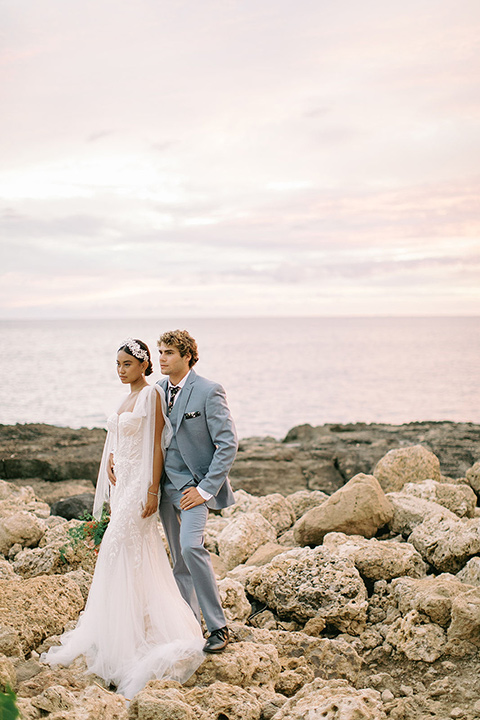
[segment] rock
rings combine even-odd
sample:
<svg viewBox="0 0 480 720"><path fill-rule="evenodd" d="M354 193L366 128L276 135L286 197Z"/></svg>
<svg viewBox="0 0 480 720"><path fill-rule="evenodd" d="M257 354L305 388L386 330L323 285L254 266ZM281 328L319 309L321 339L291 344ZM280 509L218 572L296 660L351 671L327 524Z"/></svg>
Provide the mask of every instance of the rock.
<svg viewBox="0 0 480 720"><path fill-rule="evenodd" d="M460 517L474 517L477 498L472 488L465 484L455 484L435 481L433 480L425 480L418 483L408 483L404 485L402 492L410 495L437 503L446 508Z"/></svg>
<svg viewBox="0 0 480 720"><path fill-rule="evenodd" d="M410 543L401 543L393 541L380 541L373 539L368 540L360 536L348 536L342 533L330 533L325 536L323 545L336 555L350 558L361 575L367 579L375 581L383 579L390 580L395 577L408 576L415 578L419 578L426 575L427 566L420 555Z"/></svg>
<svg viewBox="0 0 480 720"><path fill-rule="evenodd" d="M69 579L76 583L85 601L86 601L88 596L93 577L93 574L87 572L81 568L76 569L78 570L71 571L65 574L65 578Z"/></svg>
<svg viewBox="0 0 480 720"><path fill-rule="evenodd" d="M467 563L464 568L457 573L456 577L463 583L474 586L480 586L480 557L472 557Z"/></svg>
<svg viewBox="0 0 480 720"><path fill-rule="evenodd" d="M218 587L222 605L226 618L228 622L237 621L245 621L252 612L251 604L248 601L242 584L230 578L224 578L218 582Z"/></svg>
<svg viewBox="0 0 480 720"><path fill-rule="evenodd" d="M82 541L73 542L69 533L82 524L76 519L68 521L52 516L51 522L39 543L38 548L24 550L17 555L13 564L15 572L27 579L41 575L64 574L81 567L87 572L93 574L96 561L96 553Z"/></svg>
<svg viewBox="0 0 480 720"><path fill-rule="evenodd" d="M169 687L170 683L163 683L160 681L152 681L147 684L143 690L136 694L129 707L129 720L197 720L197 717L192 707L186 702L179 686L177 687ZM199 716L199 720L207 720L207 718L202 712Z"/></svg>
<svg viewBox="0 0 480 720"><path fill-rule="evenodd" d="M16 669L17 681L18 684L23 683L30 680L43 671L43 667L34 656L37 654L33 650L30 659L29 659L16 665Z"/></svg>
<svg viewBox="0 0 480 720"><path fill-rule="evenodd" d="M60 685L54 685L45 689L43 692L32 699L32 705L48 713L64 710L68 710L74 707L76 702L75 695L67 689Z"/></svg>
<svg viewBox="0 0 480 720"><path fill-rule="evenodd" d="M449 574L442 574L438 576L429 576L421 579L401 578L394 580L390 586L400 611L404 615L408 614L411 610L415 610L424 615L431 621L445 628L449 626L451 619L452 603L454 598L466 592L471 588L466 586L454 576Z"/></svg>
<svg viewBox="0 0 480 720"><path fill-rule="evenodd" d="M217 554L210 553L210 556L212 563L213 568L216 578L223 579L227 574L227 569L224 563Z"/></svg>
<svg viewBox="0 0 480 720"><path fill-rule="evenodd" d="M195 688L186 692L184 696L188 704L195 707L196 714L199 710L205 712L205 718L211 718L231 720L260 720L262 713L262 705L260 698L240 687L217 681L206 687ZM265 694L264 688L261 695ZM167 720L172 720L171 715Z"/></svg>
<svg viewBox="0 0 480 720"><path fill-rule="evenodd" d="M274 645L267 643L260 645L253 642L240 642L230 643L222 653L217 655L210 654L190 679L185 683L186 687L209 685L217 681L240 687L258 686L273 690L281 670L277 651Z"/></svg>
<svg viewBox="0 0 480 720"><path fill-rule="evenodd" d="M58 501L52 505L51 510L52 515L60 516L68 520L75 519L82 519L86 513L91 515L93 510L94 493L84 493L72 496Z"/></svg>
<svg viewBox="0 0 480 720"><path fill-rule="evenodd" d="M480 648L480 588L476 587L459 594L452 599L451 618L451 623L447 633L449 640L466 640Z"/></svg>
<svg viewBox="0 0 480 720"><path fill-rule="evenodd" d="M0 654L0 692L5 692L8 687L15 688L16 682L16 674L15 667L13 663L9 658L2 654Z"/></svg>
<svg viewBox="0 0 480 720"><path fill-rule="evenodd" d="M422 443L436 454L446 476L462 477L478 458L478 449L480 442L480 426L470 423L434 422L415 422L396 426L378 423L330 424L314 427L305 425L293 428L283 442L268 438L243 438L232 472L233 484L257 494L280 492L285 496L298 490L317 489L332 493L344 484L348 479L361 472L370 473L375 465L390 449ZM45 494L38 484L38 495L50 503L60 498L90 489L82 478L95 482L105 437L105 430L73 429L31 424L11 426L0 425L0 476L8 479L37 478L46 486L49 480L71 482L72 489L66 489L57 495ZM79 483L85 483L84 488L79 487Z"/></svg>
<svg viewBox="0 0 480 720"><path fill-rule="evenodd" d="M30 547L36 545L40 540L45 532L46 528L45 522L29 512L25 511L20 511L7 517L0 519L0 553L7 555L9 550L14 544L18 543L24 547Z"/></svg>
<svg viewBox="0 0 480 720"><path fill-rule="evenodd" d="M454 513L435 502L421 499L409 494L392 492L386 495L393 508L394 513L389 525L391 532L408 537L416 526L419 525L425 521L435 517L439 519L446 518L454 522L459 518Z"/></svg>
<svg viewBox="0 0 480 720"><path fill-rule="evenodd" d="M480 494L480 461L477 461L472 467L468 469L466 473L466 477L467 481L478 497Z"/></svg>
<svg viewBox="0 0 480 720"><path fill-rule="evenodd" d="M321 543L325 535L329 532L340 532L368 537L374 536L379 528L387 524L393 516L393 509L389 501L385 496L377 480L372 476L361 474L351 479L346 485L337 491L321 505L310 510L295 523L294 530L294 536L299 545L317 545Z"/></svg>
<svg viewBox="0 0 480 720"><path fill-rule="evenodd" d="M421 661L431 663L441 657L444 652L447 638L444 630L437 624L426 622L425 617L413 609L403 618L399 618L391 627L386 637L387 642L395 647L399 652L403 652L410 661Z"/></svg>
<svg viewBox="0 0 480 720"><path fill-rule="evenodd" d="M0 518L5 518L18 512L23 511L29 512L41 519L47 518L50 514L49 506L45 503L38 500L33 490L29 485L22 487L18 487L12 483L0 479Z"/></svg>
<svg viewBox="0 0 480 720"><path fill-rule="evenodd" d="M275 688L276 692L280 693L288 697L295 695L304 685L314 680L314 673L312 667L307 663L306 658L303 656L299 658L287 658L282 660L282 670L277 681Z"/></svg>
<svg viewBox="0 0 480 720"><path fill-rule="evenodd" d="M67 479L88 479L96 481L98 469L106 434L104 430L83 428L76 430L43 424L18 424L14 426L1 426L0 447L0 474L5 478L41 478L45 480L56 481Z"/></svg>
<svg viewBox="0 0 480 720"><path fill-rule="evenodd" d="M0 653L8 657L15 657L24 658L19 635L15 629L8 625L0 621Z"/></svg>
<svg viewBox="0 0 480 720"><path fill-rule="evenodd" d="M260 513L250 512L243 515L235 516L223 531L218 535L218 545L220 557L229 570L246 561L258 547L268 541L275 541L277 533L275 529Z"/></svg>
<svg viewBox="0 0 480 720"><path fill-rule="evenodd" d="M305 622L318 615L331 625L342 631L354 634L362 631L366 620L366 589L352 561L336 557L323 547L312 549L306 548L295 548L275 557L270 563L260 568L255 568L249 577L246 586L247 592L274 611L280 618L293 619L299 622Z"/></svg>
<svg viewBox="0 0 480 720"><path fill-rule="evenodd" d="M254 511L259 501L258 497L247 492L242 489L234 490L235 503L221 511L221 515L225 518L230 518L234 515L243 514Z"/></svg>
<svg viewBox="0 0 480 720"><path fill-rule="evenodd" d="M218 554L218 544L217 540L220 533L228 524L229 520L220 516L213 515L208 518L205 530L204 537L204 543L207 550L213 554Z"/></svg>
<svg viewBox="0 0 480 720"><path fill-rule="evenodd" d="M262 566L268 563L276 556L286 551L286 547L274 542L268 542L258 547L255 551L248 559L245 564L247 566ZM0 566L0 573L1 571L1 564Z"/></svg>
<svg viewBox="0 0 480 720"><path fill-rule="evenodd" d="M0 578L8 579L8 578L12 579L15 574L12 566L10 562L1 557L0 558Z"/></svg>
<svg viewBox="0 0 480 720"><path fill-rule="evenodd" d="M275 646L283 663L283 658L295 658L304 657L308 664L313 670L316 677L327 679L336 678L343 678L353 683L357 682L362 665L362 660L353 647L343 639L313 638L302 632L289 632L278 630L253 629L252 634L256 642L268 642Z"/></svg>
<svg viewBox="0 0 480 720"><path fill-rule="evenodd" d="M0 580L0 623L10 628L17 633L23 650L27 654L38 646L46 637L63 632L66 623L71 620L76 620L84 605L84 601L77 584L63 577L50 576L16 581Z"/></svg>
<svg viewBox="0 0 480 720"><path fill-rule="evenodd" d="M474 518L466 520L457 519L453 521L450 519L434 517L417 526L411 534L409 540L415 547L425 560L442 572L456 573L464 566L469 559L480 552L480 518Z"/></svg>
<svg viewBox="0 0 480 720"><path fill-rule="evenodd" d="M91 493L95 487L93 481L89 479L65 480L54 482L37 478L18 478L11 482L17 487L22 487L26 485L32 488L36 498L49 508L58 501L75 495L79 495L85 493ZM50 516L50 508L46 514Z"/></svg>
<svg viewBox="0 0 480 720"><path fill-rule="evenodd" d="M294 510L289 500L278 493L274 493L261 498L255 507L255 511L259 513L273 525L278 535L286 531L292 526L296 519Z"/></svg>
<svg viewBox="0 0 480 720"><path fill-rule="evenodd" d="M301 490L287 496L287 499L292 506L295 514L295 520L297 520L309 510L314 507L321 505L324 501L328 499L329 495L321 491L315 490L311 491L305 490Z"/></svg>
<svg viewBox="0 0 480 720"><path fill-rule="evenodd" d="M345 680L325 680L318 678L306 685L292 698L287 701L274 717L274 720L302 720L306 718L313 720L319 719L326 720L383 720L387 717L383 711L380 693L371 689L355 689Z"/></svg>
<svg viewBox="0 0 480 720"><path fill-rule="evenodd" d="M416 483L428 479L441 481L440 464L438 458L430 451L420 445L410 447L391 450L376 464L373 473L385 492L400 491L406 483Z"/></svg>

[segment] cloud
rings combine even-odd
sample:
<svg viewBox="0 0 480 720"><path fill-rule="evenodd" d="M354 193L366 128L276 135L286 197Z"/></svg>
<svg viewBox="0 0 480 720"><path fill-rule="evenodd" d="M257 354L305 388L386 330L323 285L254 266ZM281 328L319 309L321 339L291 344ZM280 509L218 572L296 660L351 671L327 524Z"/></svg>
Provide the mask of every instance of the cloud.
<svg viewBox="0 0 480 720"><path fill-rule="evenodd" d="M180 3L143 2L140 6L119 0L45 0L24 12L21 3L7 7L4 22L4 103L8 110L0 119L0 224L4 278L3 313L72 313L115 312L152 312L161 306L203 313L304 313L399 311L402 301L414 312L452 311L452 294L462 298L454 309L480 312L476 282L480 236L478 216L478 79L475 62L480 21L480 5L470 0L460 6L452 0L405 1L400 7L377 0L320 3L310 0ZM29 289L21 301L9 296L19 284ZM158 281L167 279L168 293L157 300ZM428 302L422 291L426 286L433 292Z"/></svg>

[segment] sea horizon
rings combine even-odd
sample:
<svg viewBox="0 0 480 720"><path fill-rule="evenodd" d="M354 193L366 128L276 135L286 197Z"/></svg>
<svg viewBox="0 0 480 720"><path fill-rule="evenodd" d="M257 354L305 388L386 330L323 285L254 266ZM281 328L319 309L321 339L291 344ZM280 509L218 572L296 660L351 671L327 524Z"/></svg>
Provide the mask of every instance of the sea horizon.
<svg viewBox="0 0 480 720"><path fill-rule="evenodd" d="M155 342L162 331L185 326L197 340L201 357L194 370L224 385L240 438L267 435L281 440L292 427L303 424L320 425L327 423L384 423L399 425L408 422L480 422L479 381L480 317L460 315L416 316L366 316L193 318L91 318L0 319L4 344L0 365L4 381L0 387L0 424L40 422L66 427L102 427L126 390L120 386L115 369L116 349L127 336L141 337L151 348L155 371L149 382L161 380Z"/></svg>

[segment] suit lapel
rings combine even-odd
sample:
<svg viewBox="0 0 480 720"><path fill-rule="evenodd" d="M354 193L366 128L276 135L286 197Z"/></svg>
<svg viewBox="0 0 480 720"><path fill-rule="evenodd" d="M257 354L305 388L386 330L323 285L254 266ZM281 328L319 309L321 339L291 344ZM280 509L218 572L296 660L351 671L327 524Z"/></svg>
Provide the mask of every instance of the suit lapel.
<svg viewBox="0 0 480 720"><path fill-rule="evenodd" d="M156 385L157 384L164 390L165 394L165 396L167 395L168 383L168 378L165 378L165 379L157 381Z"/></svg>
<svg viewBox="0 0 480 720"><path fill-rule="evenodd" d="M184 416L185 408L193 388L196 377L196 373L191 369L188 379L178 397L178 399L174 406L178 406L177 412L177 416L176 431L177 431L181 424Z"/></svg>

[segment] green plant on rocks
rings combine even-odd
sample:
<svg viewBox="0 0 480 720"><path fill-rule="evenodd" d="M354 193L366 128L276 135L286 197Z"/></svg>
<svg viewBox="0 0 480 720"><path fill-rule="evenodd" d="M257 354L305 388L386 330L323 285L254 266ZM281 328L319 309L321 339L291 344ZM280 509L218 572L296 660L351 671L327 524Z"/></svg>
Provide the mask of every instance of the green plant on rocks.
<svg viewBox="0 0 480 720"><path fill-rule="evenodd" d="M7 687L5 692L0 691L0 720L16 720L20 715L19 711L16 704L16 694L11 688Z"/></svg>
<svg viewBox="0 0 480 720"><path fill-rule="evenodd" d="M96 554L98 554L99 548L104 534L108 526L110 519L109 513L104 508L101 518L98 520L86 511L81 518L82 523L69 529L67 533L69 538L67 545L61 548L60 553L63 561L67 563L66 554L69 545L75 553L80 543L82 543Z"/></svg>

